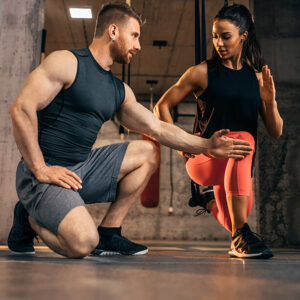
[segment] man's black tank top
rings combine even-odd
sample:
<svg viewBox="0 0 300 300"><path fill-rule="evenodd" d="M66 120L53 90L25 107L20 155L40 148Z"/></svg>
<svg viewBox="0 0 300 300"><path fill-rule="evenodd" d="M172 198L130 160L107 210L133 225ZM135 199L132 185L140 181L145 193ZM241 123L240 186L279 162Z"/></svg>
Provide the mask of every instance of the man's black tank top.
<svg viewBox="0 0 300 300"><path fill-rule="evenodd" d="M104 70L97 62L92 55L89 49L70 50L76 57L78 62L76 78L71 86L67 89L62 89L50 104L44 109L38 112L39 136L39 144L46 162L53 165L69 166L86 160L97 137L97 135L103 123L111 118L121 105L125 96L124 83L112 75L111 71Z"/></svg>
<svg viewBox="0 0 300 300"><path fill-rule="evenodd" d="M211 61L207 61L208 85L206 89L203 93L197 100L197 111L194 126L194 132L200 132L200 135L205 138L210 138L214 132L223 129L229 129L232 131L246 131L252 134L255 140L257 135L257 125L258 113L261 103L258 81L253 69L245 64L242 69L238 70L231 69L224 66L219 71L215 68Z"/></svg>

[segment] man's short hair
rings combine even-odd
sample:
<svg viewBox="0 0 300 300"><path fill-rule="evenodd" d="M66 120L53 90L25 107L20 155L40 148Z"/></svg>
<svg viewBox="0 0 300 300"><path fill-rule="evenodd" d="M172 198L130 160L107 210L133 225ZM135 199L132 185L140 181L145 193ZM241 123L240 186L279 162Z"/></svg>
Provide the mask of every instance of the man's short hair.
<svg viewBox="0 0 300 300"><path fill-rule="evenodd" d="M99 37L103 35L106 29L108 28L110 24L114 24L118 25L124 23L128 20L129 17L135 18L139 23L141 25L143 25L144 21L142 19L141 15L136 12L132 7L125 3L116 3L112 4L108 4L104 5L98 14L98 17L96 25L95 33L95 37Z"/></svg>

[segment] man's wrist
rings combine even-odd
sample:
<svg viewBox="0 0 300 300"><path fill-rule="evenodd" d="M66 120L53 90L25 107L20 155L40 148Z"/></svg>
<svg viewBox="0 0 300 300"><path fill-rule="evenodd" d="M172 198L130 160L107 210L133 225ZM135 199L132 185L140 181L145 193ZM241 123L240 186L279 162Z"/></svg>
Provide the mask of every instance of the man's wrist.
<svg viewBox="0 0 300 300"><path fill-rule="evenodd" d="M41 163L39 164L34 164L32 168L32 171L35 175L40 172L43 168L47 167L45 163Z"/></svg>
<svg viewBox="0 0 300 300"><path fill-rule="evenodd" d="M209 139L200 137L201 139L201 145L202 151L200 152L205 153L209 153L209 151L211 147L211 140Z"/></svg>

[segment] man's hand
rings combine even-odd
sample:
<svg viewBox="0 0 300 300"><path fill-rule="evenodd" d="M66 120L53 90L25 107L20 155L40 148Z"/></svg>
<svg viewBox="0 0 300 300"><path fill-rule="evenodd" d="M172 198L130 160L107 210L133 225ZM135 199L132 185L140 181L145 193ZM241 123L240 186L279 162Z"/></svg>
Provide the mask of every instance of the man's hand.
<svg viewBox="0 0 300 300"><path fill-rule="evenodd" d="M73 188L71 189L77 190L82 188L81 184L82 182L80 178L79 178L77 174L71 171L66 168L59 166L47 166L45 165L37 170L35 173L35 178L42 183L56 184L57 185L65 188L68 189Z"/></svg>
<svg viewBox="0 0 300 300"><path fill-rule="evenodd" d="M213 134L209 140L210 144L209 148L207 153L216 158L226 158L243 159L245 156L250 154L253 149L252 148L249 142L241 140L235 139L230 138L225 136L229 131L228 129L223 129L218 131Z"/></svg>

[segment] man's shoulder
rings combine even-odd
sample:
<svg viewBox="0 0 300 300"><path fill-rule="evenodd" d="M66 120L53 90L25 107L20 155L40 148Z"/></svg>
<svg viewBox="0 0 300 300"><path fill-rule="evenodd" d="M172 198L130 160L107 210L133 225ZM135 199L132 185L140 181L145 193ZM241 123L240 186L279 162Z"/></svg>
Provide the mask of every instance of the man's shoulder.
<svg viewBox="0 0 300 300"><path fill-rule="evenodd" d="M74 54L69 50L56 50L58 51L54 51L47 56L45 60L45 63L48 64L52 64L54 63L63 66L67 64L73 64L77 62L77 60Z"/></svg>
<svg viewBox="0 0 300 300"><path fill-rule="evenodd" d="M55 51L48 55L39 68L44 71L47 75L49 79L59 81L66 85L70 85L73 81L76 75L77 69L77 59L73 53L68 50L59 50Z"/></svg>

